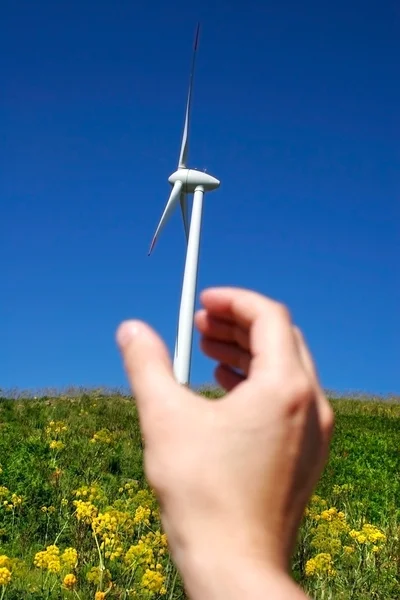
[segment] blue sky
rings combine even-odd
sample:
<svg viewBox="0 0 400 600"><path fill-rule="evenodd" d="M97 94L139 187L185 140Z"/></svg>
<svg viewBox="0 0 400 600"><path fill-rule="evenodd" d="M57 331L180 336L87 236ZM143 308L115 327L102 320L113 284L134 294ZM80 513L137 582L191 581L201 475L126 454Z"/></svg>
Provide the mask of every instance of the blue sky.
<svg viewBox="0 0 400 600"><path fill-rule="evenodd" d="M399 391L399 241L400 81L398 75L400 8L396 1L307 1L201 2L63 1L4 1L0 26L1 114L0 176L2 293L0 303L0 387L38 388L71 385L125 385L125 378L113 338L119 321L132 317L148 320L173 348L182 277L185 242L178 212L170 222L150 259L146 253L170 189L166 179L177 165L196 20L202 21L194 94L189 165L206 169L222 181L220 189L206 197L198 287L232 284L251 288L288 303L295 320L304 331L317 362L324 387L386 393ZM193 384L211 381L213 365L194 348Z"/></svg>

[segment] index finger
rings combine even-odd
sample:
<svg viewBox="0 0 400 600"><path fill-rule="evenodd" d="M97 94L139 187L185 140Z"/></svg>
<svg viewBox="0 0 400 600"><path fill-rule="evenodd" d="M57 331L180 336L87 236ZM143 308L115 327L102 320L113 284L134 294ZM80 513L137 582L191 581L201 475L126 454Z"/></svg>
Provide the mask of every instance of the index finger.
<svg viewBox="0 0 400 600"><path fill-rule="evenodd" d="M293 332L291 319L289 311L284 305L256 292L240 288L231 287L209 288L202 292L200 297L203 305L210 315L230 319L249 331L250 351L253 357L252 368L256 370L269 368L280 369L299 361L297 347Z"/></svg>

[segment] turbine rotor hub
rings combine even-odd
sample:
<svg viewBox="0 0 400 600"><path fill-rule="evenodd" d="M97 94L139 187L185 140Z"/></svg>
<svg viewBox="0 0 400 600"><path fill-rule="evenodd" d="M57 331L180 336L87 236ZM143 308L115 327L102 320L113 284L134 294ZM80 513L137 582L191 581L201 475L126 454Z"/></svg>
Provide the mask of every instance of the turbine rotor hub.
<svg viewBox="0 0 400 600"><path fill-rule="evenodd" d="M220 185L220 181L209 174L195 169L191 169L181 168L174 172L168 179L169 183L173 185L178 181L181 181L183 185L183 191L187 193L194 193L195 189L200 186L203 187L205 192L217 189Z"/></svg>

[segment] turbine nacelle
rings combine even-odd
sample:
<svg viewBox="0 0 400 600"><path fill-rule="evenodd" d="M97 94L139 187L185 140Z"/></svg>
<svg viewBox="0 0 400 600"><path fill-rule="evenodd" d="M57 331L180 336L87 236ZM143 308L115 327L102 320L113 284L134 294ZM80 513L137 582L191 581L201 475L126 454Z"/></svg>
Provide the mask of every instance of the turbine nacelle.
<svg viewBox="0 0 400 600"><path fill-rule="evenodd" d="M197 187L201 186L205 192L217 189L220 185L220 181L207 173L194 169L180 168L171 175L168 179L170 184L175 185L178 181L182 182L182 190L186 193L193 193Z"/></svg>

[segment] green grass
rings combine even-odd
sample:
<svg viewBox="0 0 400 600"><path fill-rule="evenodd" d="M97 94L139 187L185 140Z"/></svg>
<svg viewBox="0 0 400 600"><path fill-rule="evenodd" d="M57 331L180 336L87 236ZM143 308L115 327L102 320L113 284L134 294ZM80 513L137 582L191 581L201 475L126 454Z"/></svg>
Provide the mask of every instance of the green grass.
<svg viewBox="0 0 400 600"><path fill-rule="evenodd" d="M160 523L155 500L145 483L142 460L142 443L135 405L128 396L95 392L70 393L57 397L0 399L0 600L30 600L67 598L94 599L96 592L107 592L106 599L184 598L181 583L159 537ZM400 597L400 403L347 399L333 400L336 422L330 458L303 523L293 561L293 575L303 588L314 598L350 600L378 599L393 600ZM70 565L56 557L52 572L46 568L46 554L42 568L33 564L36 554L55 542L61 555L67 547L78 551L78 565ZM90 501L101 516L97 523L96 538L82 516L83 509L73 504L74 500ZM362 527L366 523L375 526L374 532L382 532L386 536L376 543L363 540ZM67 572L77 577L73 589L63 587L62 582ZM10 583L1 587L5 567L12 573ZM86 493L76 496L76 490L84 486L93 487ZM52 439L65 445L60 449L50 447ZM68 428L56 434L57 421ZM108 516L115 516L115 525L106 525ZM206 395L216 396L217 390L203 391ZM45 429L54 421L53 432ZM332 506L337 512L325 513ZM102 578L98 567L104 568Z"/></svg>

